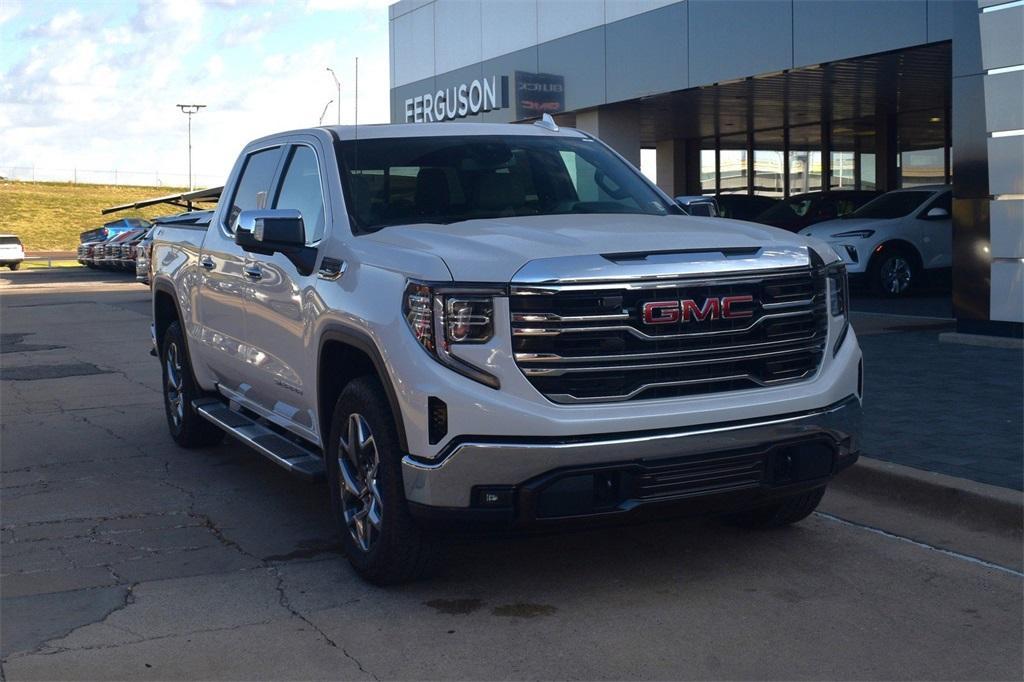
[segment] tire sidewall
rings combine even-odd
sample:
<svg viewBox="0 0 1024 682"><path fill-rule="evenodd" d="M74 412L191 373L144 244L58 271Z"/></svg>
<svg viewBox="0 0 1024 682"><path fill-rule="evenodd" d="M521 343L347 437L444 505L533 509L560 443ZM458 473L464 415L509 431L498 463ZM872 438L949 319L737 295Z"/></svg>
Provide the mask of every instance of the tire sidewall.
<svg viewBox="0 0 1024 682"><path fill-rule="evenodd" d="M346 555L357 571L364 574L381 571L383 556L391 554L389 545L395 542L395 526L408 521L400 464L400 450L393 418L384 396L383 389L375 379L363 377L354 380L346 387L339 398L332 415L329 444L326 449L328 481L331 509ZM341 479L338 462L340 438L348 418L354 412L363 415L372 432L379 456L378 481L382 505L382 521L380 534L368 551L364 551L353 538L345 521L340 493Z"/></svg>
<svg viewBox="0 0 1024 682"><path fill-rule="evenodd" d="M902 249L890 249L882 254L875 263L872 270L872 285L876 292L888 298L898 298L907 296L914 290L918 277L918 270L914 263L914 259ZM911 277L907 288L900 292L895 293L888 290L882 278L885 265L896 258L900 258L906 262L910 270Z"/></svg>

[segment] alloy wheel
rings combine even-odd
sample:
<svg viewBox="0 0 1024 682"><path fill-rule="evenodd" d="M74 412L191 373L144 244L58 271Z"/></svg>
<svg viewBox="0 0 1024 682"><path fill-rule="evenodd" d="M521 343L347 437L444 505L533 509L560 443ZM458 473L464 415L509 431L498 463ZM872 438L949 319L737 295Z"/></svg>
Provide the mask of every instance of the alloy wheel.
<svg viewBox="0 0 1024 682"><path fill-rule="evenodd" d="M901 294L909 288L912 277L912 270L909 262L903 256L894 256L886 260L883 265L881 273L882 284L885 291L890 294L895 295Z"/></svg>
<svg viewBox="0 0 1024 682"><path fill-rule="evenodd" d="M339 471L339 492L342 512L350 534L363 552L369 551L381 534L383 506L379 489L378 476L380 457L370 426L364 417L357 413L351 413L347 420L339 441L337 464Z"/></svg>
<svg viewBox="0 0 1024 682"><path fill-rule="evenodd" d="M180 426L184 418L183 373L180 354L176 343L170 342L167 347L165 363L166 379L166 391L170 415L175 427Z"/></svg>

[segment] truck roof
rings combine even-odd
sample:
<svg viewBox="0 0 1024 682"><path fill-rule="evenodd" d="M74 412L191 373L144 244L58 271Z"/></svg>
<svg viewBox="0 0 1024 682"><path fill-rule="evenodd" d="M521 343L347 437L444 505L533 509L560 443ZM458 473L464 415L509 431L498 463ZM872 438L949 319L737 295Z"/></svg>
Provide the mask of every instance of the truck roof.
<svg viewBox="0 0 1024 682"><path fill-rule="evenodd" d="M546 136L585 137L585 134L573 128L562 127L556 131L538 125L498 123L464 123L444 122L440 123L415 123L326 126L288 131L273 134L255 141L269 140L283 135L300 134L315 134L319 131L332 131L341 140L423 137L453 136Z"/></svg>

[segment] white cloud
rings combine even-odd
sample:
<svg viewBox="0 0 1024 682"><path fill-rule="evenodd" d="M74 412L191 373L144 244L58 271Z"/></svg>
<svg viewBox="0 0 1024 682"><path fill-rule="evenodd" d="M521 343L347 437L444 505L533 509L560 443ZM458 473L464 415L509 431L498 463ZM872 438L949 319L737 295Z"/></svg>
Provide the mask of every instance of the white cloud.
<svg viewBox="0 0 1024 682"><path fill-rule="evenodd" d="M307 0L306 7L306 12L321 11L342 11L365 10L377 10L386 9L389 5L394 4L398 0Z"/></svg>
<svg viewBox="0 0 1024 682"><path fill-rule="evenodd" d="M325 68L333 65L342 80L342 123L353 122L353 58L360 55L360 123L384 122L389 119L387 38L368 40L356 29L375 18L380 27L387 26L386 13L329 16L339 26L336 37L296 46L293 41L263 39L228 45L225 29L253 16L253 31L263 25L272 39L289 23L296 14L301 22L317 22L292 6L255 9L249 1L228 9L206 3L168 1L143 4L125 20L113 20L110 13L81 12L77 19L61 11L61 40L23 34L19 61L0 73L0 175L13 166L59 169L79 169L78 178L89 177L82 169L119 170L120 181L185 183L185 118L174 105L183 102L200 102L209 106L193 118L193 165L200 185L221 183L242 146L250 140L272 132L316 125L326 102L336 96L335 86ZM384 3L347 1L361 8ZM335 122L333 104L324 122ZM49 29L58 15L41 24ZM128 175L127 171L145 171L141 176Z"/></svg>

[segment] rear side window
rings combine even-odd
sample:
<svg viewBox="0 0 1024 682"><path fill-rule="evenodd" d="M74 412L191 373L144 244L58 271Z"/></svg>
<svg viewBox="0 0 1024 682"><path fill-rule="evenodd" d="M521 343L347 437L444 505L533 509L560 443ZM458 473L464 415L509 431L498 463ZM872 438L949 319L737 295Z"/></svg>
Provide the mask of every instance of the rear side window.
<svg viewBox="0 0 1024 682"><path fill-rule="evenodd" d="M309 146L297 145L292 149L274 207L278 208L297 209L301 212L305 228L306 244L313 244L323 237L325 220L323 197L316 154Z"/></svg>
<svg viewBox="0 0 1024 682"><path fill-rule="evenodd" d="M268 208L268 195L281 152L279 146L250 154L246 159L235 191L225 227L233 232L235 220L240 212L246 210L259 210Z"/></svg>

